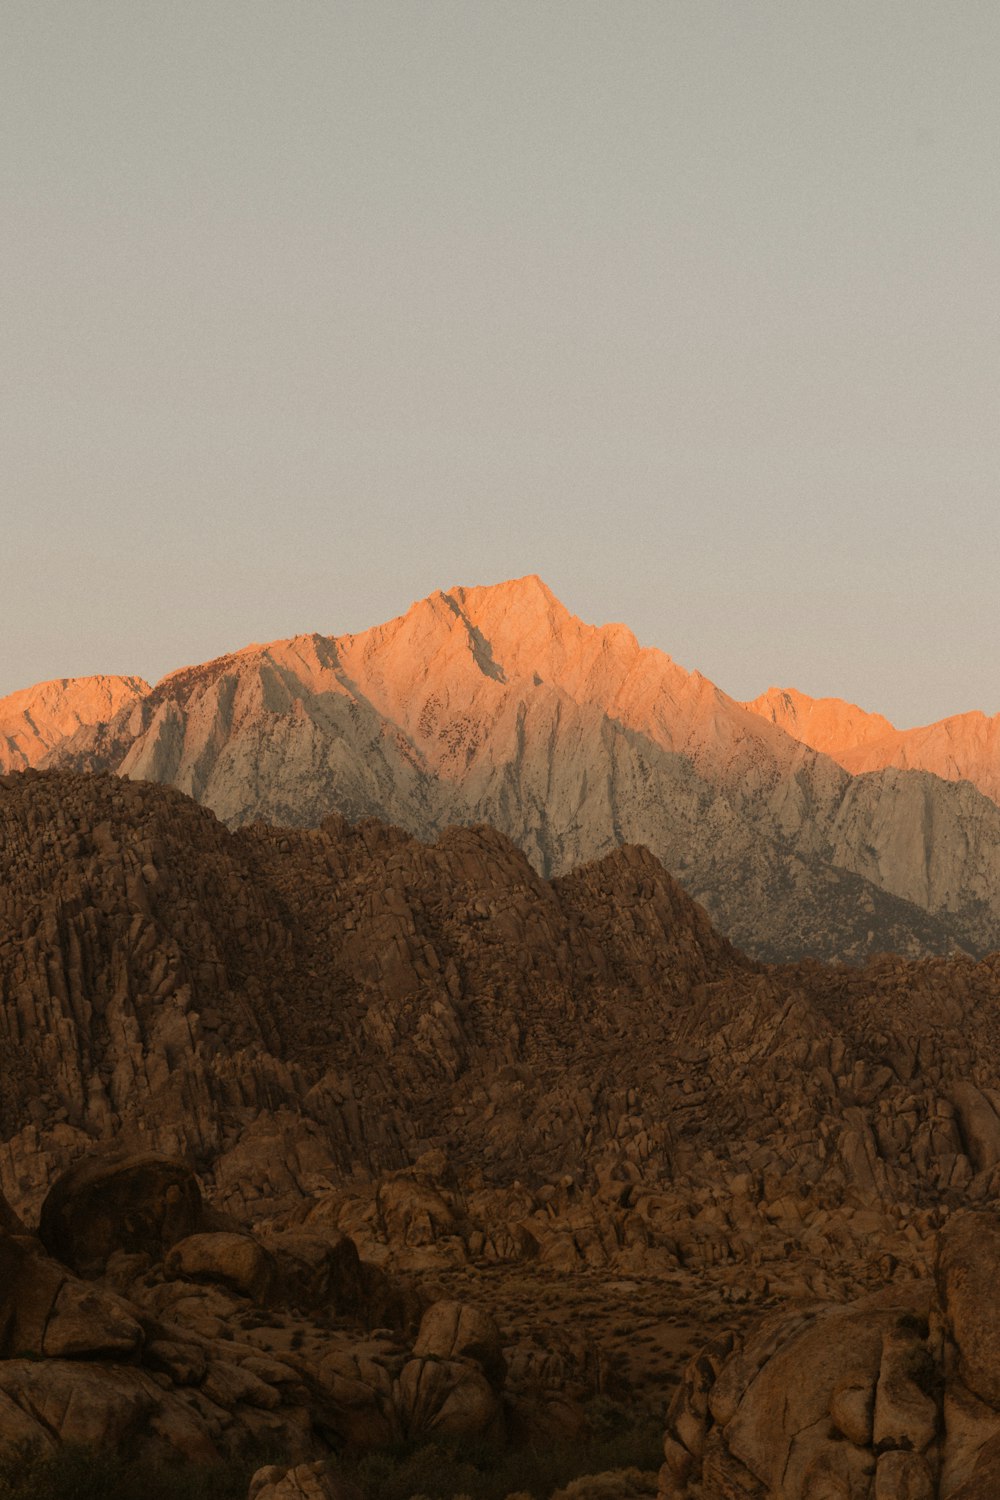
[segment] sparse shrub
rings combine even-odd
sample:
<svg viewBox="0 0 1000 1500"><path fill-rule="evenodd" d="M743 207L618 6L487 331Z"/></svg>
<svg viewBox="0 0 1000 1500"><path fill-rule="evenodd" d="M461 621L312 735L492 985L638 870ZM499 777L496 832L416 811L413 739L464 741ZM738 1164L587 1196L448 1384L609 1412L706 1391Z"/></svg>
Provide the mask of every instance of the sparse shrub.
<svg viewBox="0 0 1000 1500"><path fill-rule="evenodd" d="M244 1500L252 1473L266 1460L258 1454L240 1461L209 1466L134 1458L122 1452L96 1450L66 1443L49 1452L41 1452L35 1447L27 1446L0 1460L0 1500L135 1500L141 1496L143 1500Z"/></svg>

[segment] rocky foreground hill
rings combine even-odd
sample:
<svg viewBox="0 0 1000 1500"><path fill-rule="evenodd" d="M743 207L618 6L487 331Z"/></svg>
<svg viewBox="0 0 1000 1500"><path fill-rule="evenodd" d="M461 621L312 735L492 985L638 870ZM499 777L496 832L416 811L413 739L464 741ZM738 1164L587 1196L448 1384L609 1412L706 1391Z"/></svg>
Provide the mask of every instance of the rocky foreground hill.
<svg viewBox="0 0 1000 1500"><path fill-rule="evenodd" d="M624 625L592 627L573 617L536 577L501 585L436 593L387 625L339 638L311 634L246 650L171 674L152 688L119 679L120 702L94 707L89 720L34 734L22 703L0 702L0 755L7 738L9 763L96 770L173 785L215 811L231 827L263 819L280 825L319 826L328 814L386 819L427 840L452 825L488 824L509 836L542 875L559 875L628 843L650 848L732 941L761 958L787 960L809 955L855 962L883 950L915 956L963 949L977 955L1000 946L1000 813L989 772L996 736L958 761L881 758L849 769L843 740L814 748L817 718L780 711L773 703L738 704L697 672L689 673L660 651L642 648ZM972 773L979 783L942 778Z"/></svg>
<svg viewBox="0 0 1000 1500"><path fill-rule="evenodd" d="M26 771L0 778L0 1261L0 1447L70 1437L208 1461L266 1435L301 1465L407 1443L476 1440L498 1452L585 1442L597 1399L671 1405L662 1475L621 1479L603 1493L898 1500L926 1494L985 1500L1000 1426L1000 1367L991 1308L1000 1195L1000 958L881 959L861 968L764 965L737 952L647 850L630 846L548 881L505 836L485 828L451 829L429 846L390 826L328 817L318 829L230 828L176 790L108 775Z"/></svg>

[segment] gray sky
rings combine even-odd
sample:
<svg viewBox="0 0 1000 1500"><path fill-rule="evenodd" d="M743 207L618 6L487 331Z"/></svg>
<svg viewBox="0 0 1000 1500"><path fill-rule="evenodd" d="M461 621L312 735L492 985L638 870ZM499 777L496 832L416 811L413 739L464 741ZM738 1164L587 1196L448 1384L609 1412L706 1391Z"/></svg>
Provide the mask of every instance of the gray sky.
<svg viewBox="0 0 1000 1500"><path fill-rule="evenodd" d="M908 725L972 707L999 711L1000 9L993 0L604 0L72 0L6 0L0 11L0 411L0 694L42 678L107 670L156 675L248 643L306 630L354 631L392 615L435 588L537 572L585 619L618 619L739 697L776 683L848 697Z"/></svg>

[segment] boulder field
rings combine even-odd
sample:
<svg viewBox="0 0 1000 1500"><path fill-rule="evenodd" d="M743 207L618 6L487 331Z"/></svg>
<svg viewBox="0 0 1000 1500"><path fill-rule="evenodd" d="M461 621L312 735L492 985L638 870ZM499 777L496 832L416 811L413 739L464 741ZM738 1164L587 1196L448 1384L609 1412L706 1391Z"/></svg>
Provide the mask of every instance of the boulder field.
<svg viewBox="0 0 1000 1500"><path fill-rule="evenodd" d="M565 1496L773 1497L777 1500L969 1500L990 1497L1000 1403L994 1286L1000 1249L1000 959L879 957L862 966L761 963L734 949L647 849L628 846L568 874L545 880L509 840L490 828L453 828L428 845L384 823L327 818L319 829L231 828L175 789L103 774L24 771L0 779L0 1444L132 1446L154 1458L210 1463L269 1447L282 1455L253 1481L264 1500L347 1500L349 1455L423 1443L476 1442L496 1452L584 1444L608 1412L644 1404L666 1428L665 1459L571 1482Z"/></svg>

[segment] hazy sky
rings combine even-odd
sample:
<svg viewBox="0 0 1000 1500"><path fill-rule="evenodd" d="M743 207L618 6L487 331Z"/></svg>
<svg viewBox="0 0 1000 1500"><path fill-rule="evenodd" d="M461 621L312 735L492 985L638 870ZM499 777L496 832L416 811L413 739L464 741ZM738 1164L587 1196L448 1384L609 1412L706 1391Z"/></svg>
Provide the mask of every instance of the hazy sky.
<svg viewBox="0 0 1000 1500"><path fill-rule="evenodd" d="M537 572L585 619L619 619L741 698L774 682L848 697L908 725L970 707L1000 711L1000 9L995 0L489 0L5 0L0 10L0 383L0 694L44 677L111 671L157 674L247 643L306 630L353 631L393 615L435 588Z"/></svg>

